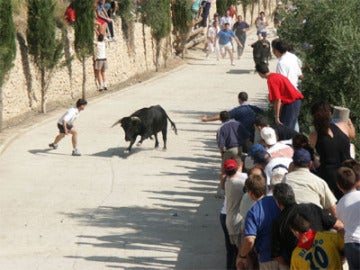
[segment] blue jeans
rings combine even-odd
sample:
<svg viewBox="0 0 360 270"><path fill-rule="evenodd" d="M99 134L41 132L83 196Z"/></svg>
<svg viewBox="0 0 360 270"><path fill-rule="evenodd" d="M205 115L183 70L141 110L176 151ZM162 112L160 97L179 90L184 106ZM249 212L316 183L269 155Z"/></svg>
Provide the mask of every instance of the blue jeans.
<svg viewBox="0 0 360 270"><path fill-rule="evenodd" d="M360 251L360 243L345 243L345 255L348 262L349 268L351 270L356 270L360 269L360 255L359 257Z"/></svg>
<svg viewBox="0 0 360 270"><path fill-rule="evenodd" d="M236 263L237 253L238 251L236 245L232 245L230 242L230 240L227 228L226 227L226 214L221 214L220 212L220 221L222 228L224 232L225 237L226 253L226 269L230 270L232 269L236 269Z"/></svg>
<svg viewBox="0 0 360 270"><path fill-rule="evenodd" d="M280 120L284 125L293 130L294 130L296 125L300 110L301 106L301 101L302 100L298 99L293 102L289 104L286 104L282 106L280 116Z"/></svg>

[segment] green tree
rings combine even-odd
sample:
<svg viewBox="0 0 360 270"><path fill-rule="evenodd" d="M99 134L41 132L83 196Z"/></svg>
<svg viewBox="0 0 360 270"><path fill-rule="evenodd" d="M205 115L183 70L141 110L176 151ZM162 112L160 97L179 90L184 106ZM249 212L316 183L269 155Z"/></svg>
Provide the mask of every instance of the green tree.
<svg viewBox="0 0 360 270"><path fill-rule="evenodd" d="M15 58L16 54L15 31L14 23L13 21L12 6L11 2L5 1L0 1L0 37L1 35L0 42L0 131L2 130L3 124L3 99L2 86L4 82L5 77L8 72L12 67L12 63Z"/></svg>
<svg viewBox="0 0 360 270"><path fill-rule="evenodd" d="M220 16L224 16L226 13L226 11L231 4L235 5L236 8L237 4L237 1L235 0L216 0L216 6L217 12Z"/></svg>
<svg viewBox="0 0 360 270"><path fill-rule="evenodd" d="M144 0L141 7L142 17L142 21L151 28L152 37L153 37L155 41L156 53L155 61L156 71L158 71L159 67L159 61L161 49L161 40L169 35L171 27L170 8L170 0Z"/></svg>
<svg viewBox="0 0 360 270"><path fill-rule="evenodd" d="M85 100L86 96L86 59L93 55L94 49L94 22L95 18L94 9L94 0L82 0L80 1L73 1L74 5L74 9L76 14L76 18L74 26L75 32L75 48L76 54L78 58L82 63L83 71L82 96Z"/></svg>
<svg viewBox="0 0 360 270"><path fill-rule="evenodd" d="M40 72L41 78L41 112L46 113L46 105L47 91L50 81L52 73L62 57L62 52L64 44L62 40L56 38L56 28L54 15L55 5L55 1L43 0L28 0L28 19L27 40L29 49L29 53L33 56L34 62Z"/></svg>
<svg viewBox="0 0 360 270"><path fill-rule="evenodd" d="M304 78L302 83L303 93L305 97L302 109L301 120L301 124L302 130L309 132L309 126L311 126L311 119L309 111L310 105L316 101L325 99L334 105L347 107L351 109L351 117L355 123L355 126L359 127L360 122L360 93L359 89L360 81L360 35L359 31L360 19L357 13L360 7L360 1L356 0L341 0L325 1L299 0L296 2L297 10L288 15L279 30L280 37L289 42L290 41L303 60L304 70L303 68ZM359 135L357 141L357 149L359 149Z"/></svg>
<svg viewBox="0 0 360 270"><path fill-rule="evenodd" d="M173 46L178 48L179 49L175 48L178 52L179 53L184 53L185 44L188 38L189 34L192 24L191 9L192 1L190 0L174 0L172 3L172 16L173 28L173 32L179 42L179 46Z"/></svg>

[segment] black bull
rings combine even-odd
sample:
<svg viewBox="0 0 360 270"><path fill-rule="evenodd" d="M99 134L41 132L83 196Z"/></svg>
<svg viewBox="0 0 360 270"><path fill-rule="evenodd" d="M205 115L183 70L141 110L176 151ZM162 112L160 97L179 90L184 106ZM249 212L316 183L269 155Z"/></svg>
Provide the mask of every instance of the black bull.
<svg viewBox="0 0 360 270"><path fill-rule="evenodd" d="M270 43L268 40L264 39L263 40L259 40L253 43L251 46L253 49L253 57L255 64L265 63L268 64L269 59L271 56L271 52Z"/></svg>
<svg viewBox="0 0 360 270"><path fill-rule="evenodd" d="M175 124L168 116L164 109L160 105L156 105L148 108L143 108L138 110L129 116L122 118L115 123L114 123L112 127L120 123L125 132L125 140L131 142L126 151L130 152L132 147L136 140L137 136L141 136L141 138L137 145L141 145L144 140L148 138L152 138L153 134L155 138L155 147L156 149L159 145L157 134L161 130L164 144L164 149L166 149L167 133L167 120L169 120L172 128L177 135L177 130Z"/></svg>

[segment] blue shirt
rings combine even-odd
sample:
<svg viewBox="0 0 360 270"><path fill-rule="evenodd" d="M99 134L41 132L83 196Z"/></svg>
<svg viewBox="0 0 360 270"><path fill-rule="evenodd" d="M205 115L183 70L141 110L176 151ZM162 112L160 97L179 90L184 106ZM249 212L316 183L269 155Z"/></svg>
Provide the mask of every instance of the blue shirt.
<svg viewBox="0 0 360 270"><path fill-rule="evenodd" d="M228 111L230 118L234 119L237 121L241 122L242 124L250 134L251 138L252 139L253 139L254 133L254 123L256 118L256 114L259 113L263 113L262 109L256 106L245 104L241 104L241 105L234 108Z"/></svg>
<svg viewBox="0 0 360 270"><path fill-rule="evenodd" d="M231 41L231 37L235 38L236 37L234 32L231 29L227 30L224 29L218 32L217 36L219 39L219 44L221 45L225 45Z"/></svg>
<svg viewBox="0 0 360 270"><path fill-rule="evenodd" d="M218 135L218 147L224 147L227 149L240 146L243 145L246 139L249 138L249 134L243 125L239 122L235 120L232 119L228 121L224 123L223 123L219 130Z"/></svg>
<svg viewBox="0 0 360 270"><path fill-rule="evenodd" d="M277 219L280 214L280 210L275 201L274 196L266 196L255 203L253 207L248 211L245 221L245 227L244 236L256 236L255 245L255 249L258 255L259 262L267 262L272 260L271 255L271 244L270 246L272 229L273 222Z"/></svg>

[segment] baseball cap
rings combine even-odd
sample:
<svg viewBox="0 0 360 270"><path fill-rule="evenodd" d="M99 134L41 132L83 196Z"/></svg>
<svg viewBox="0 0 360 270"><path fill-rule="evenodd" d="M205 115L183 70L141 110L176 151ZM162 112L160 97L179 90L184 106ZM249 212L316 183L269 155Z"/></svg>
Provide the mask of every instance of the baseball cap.
<svg viewBox="0 0 360 270"><path fill-rule="evenodd" d="M293 155L293 163L297 166L303 167L307 167L310 164L311 160L311 156L309 152L303 148L296 149Z"/></svg>
<svg viewBox="0 0 360 270"><path fill-rule="evenodd" d="M224 163L224 170L227 171L237 170L238 169L238 165L236 161L233 159L227 159Z"/></svg>
<svg viewBox="0 0 360 270"><path fill-rule="evenodd" d="M263 128L262 128L260 133L261 137L265 142L268 145L274 145L277 141L277 137L274 129L270 127L265 127Z"/></svg>
<svg viewBox="0 0 360 270"><path fill-rule="evenodd" d="M255 163L267 163L269 159L271 156L267 151L263 150L260 150L256 152L253 157Z"/></svg>
<svg viewBox="0 0 360 270"><path fill-rule="evenodd" d="M265 147L261 144L253 144L249 149L248 154L249 156L253 156L256 152L261 150L265 150Z"/></svg>

